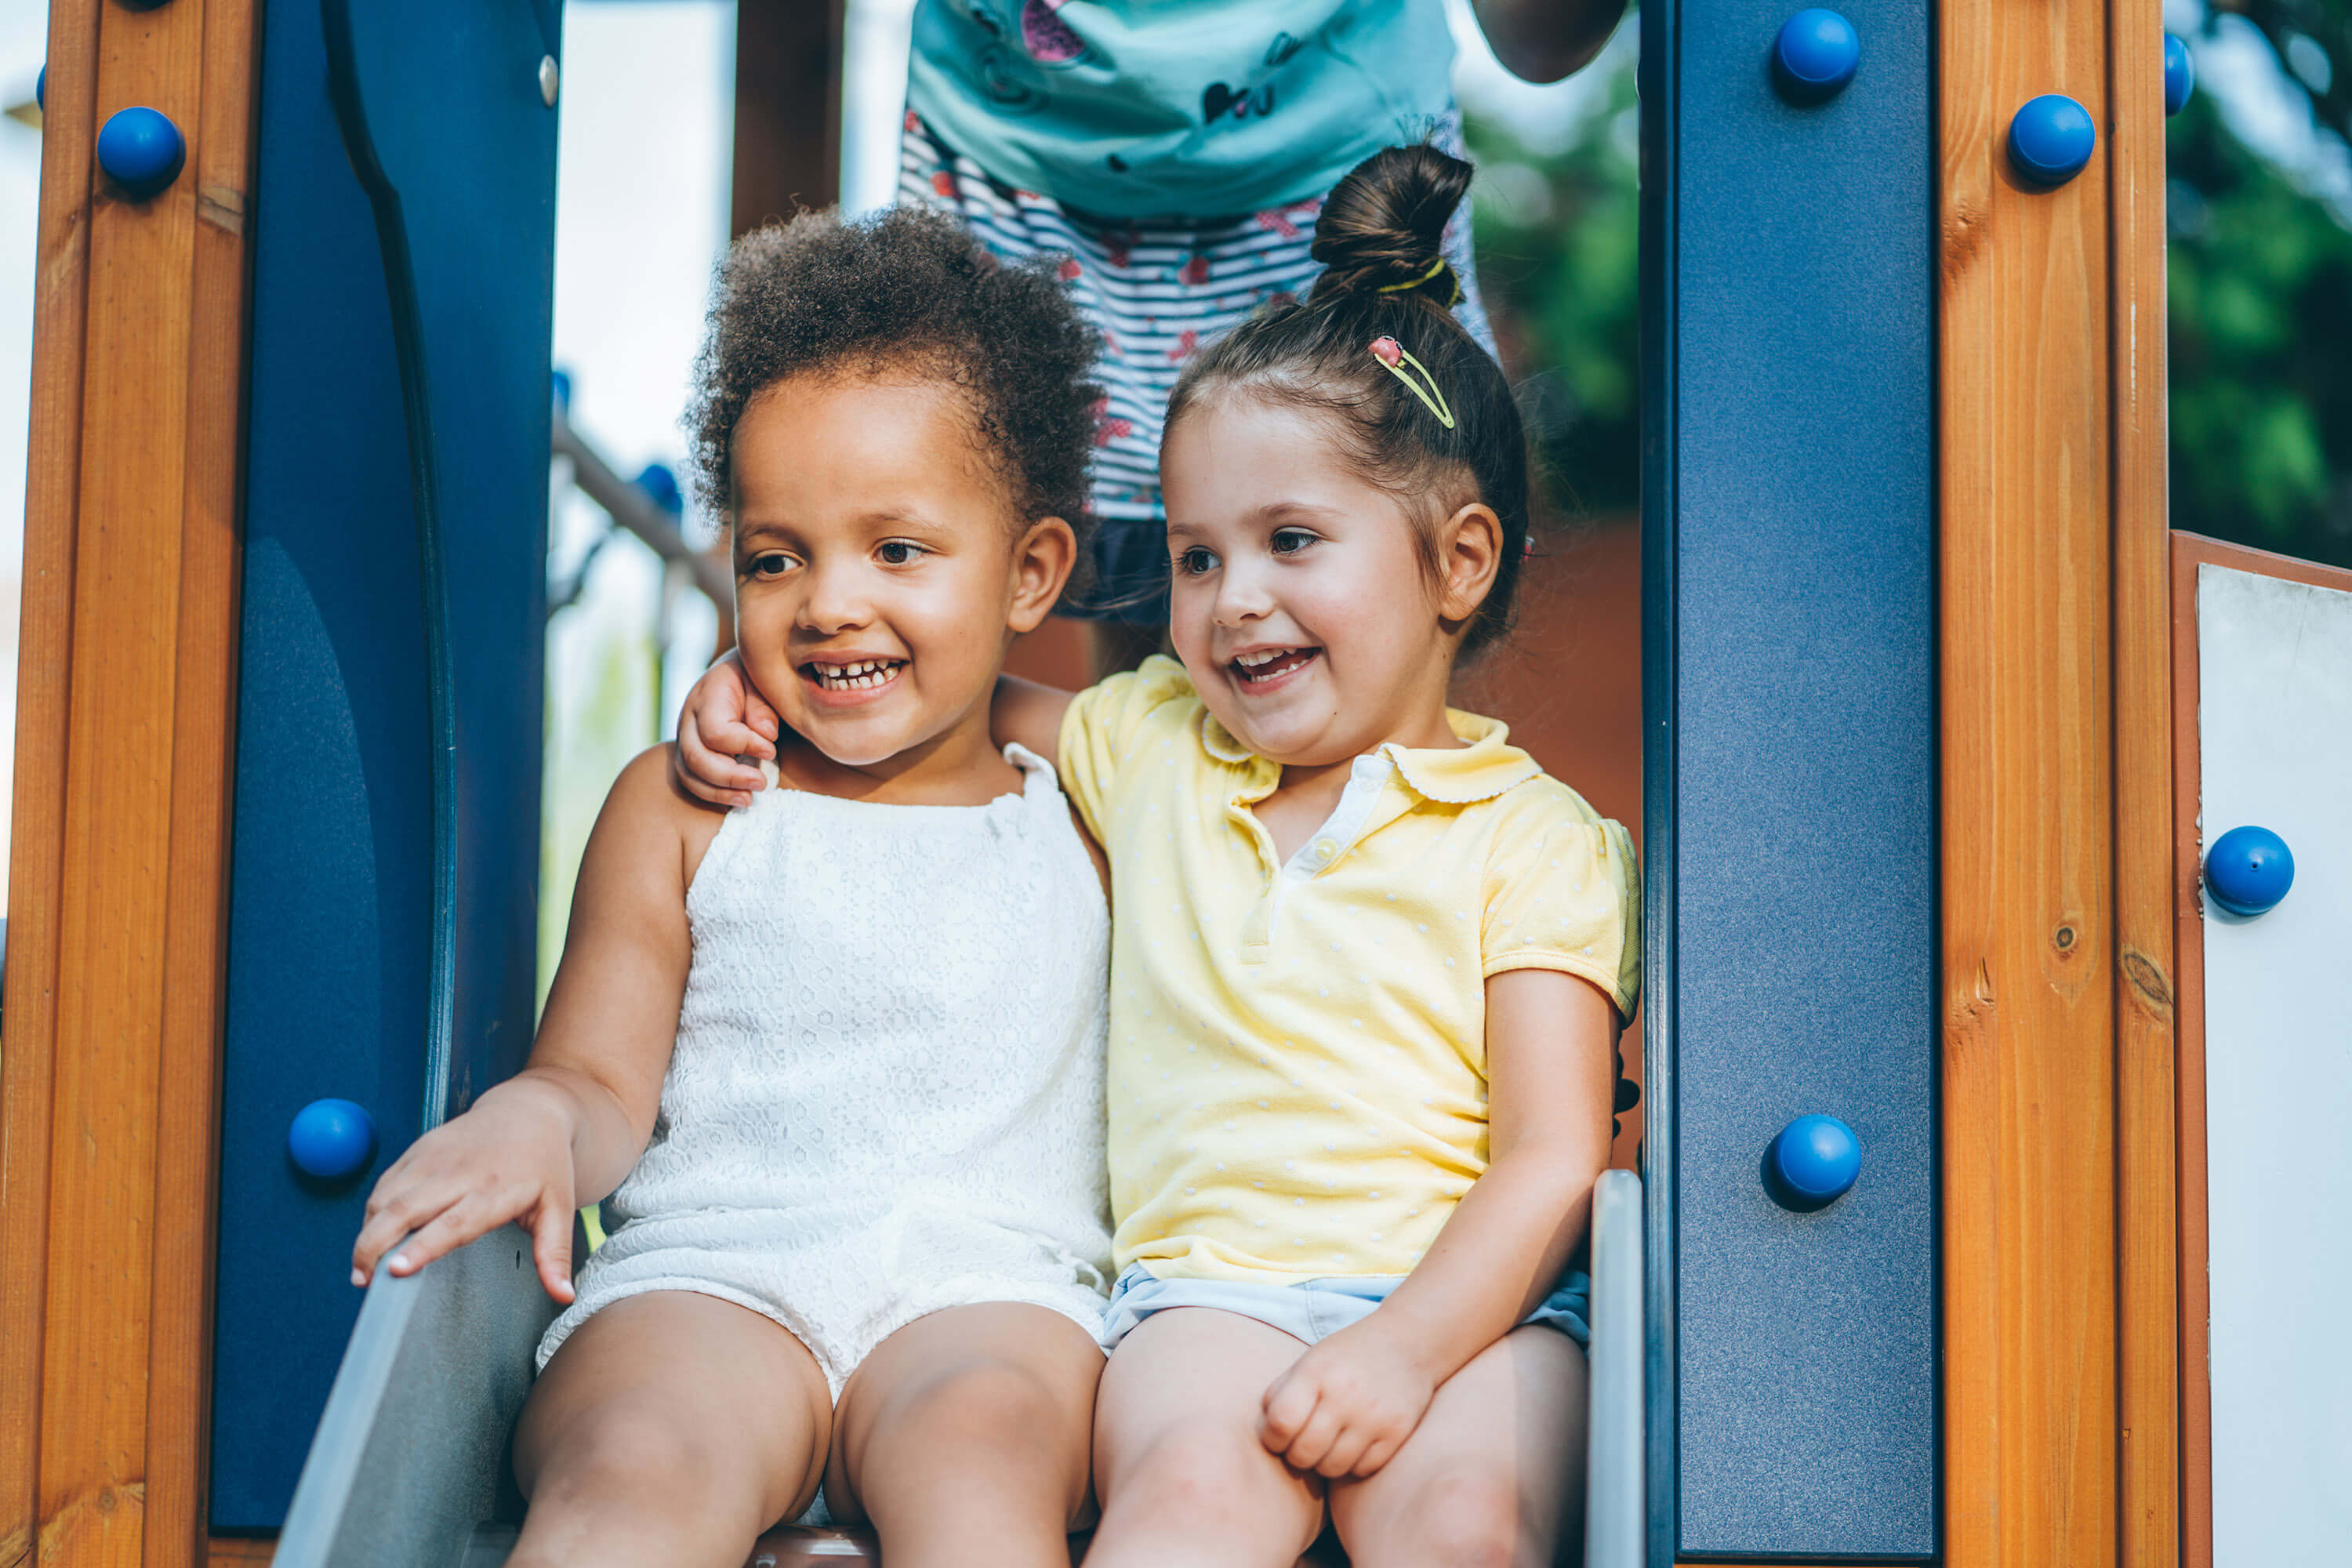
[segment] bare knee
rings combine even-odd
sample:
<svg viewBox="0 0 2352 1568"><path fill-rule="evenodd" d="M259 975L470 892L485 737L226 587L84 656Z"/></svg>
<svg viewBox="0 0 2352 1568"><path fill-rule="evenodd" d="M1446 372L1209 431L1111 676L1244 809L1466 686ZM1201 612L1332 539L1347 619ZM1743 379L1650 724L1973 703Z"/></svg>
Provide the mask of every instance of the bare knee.
<svg viewBox="0 0 2352 1568"><path fill-rule="evenodd" d="M1357 1568L1440 1563L1465 1568L1523 1568L1550 1563L1558 1521L1532 1518L1528 1501L1507 1477L1466 1465L1441 1469L1401 1500L1393 1517L1381 1520L1372 1540L1346 1542Z"/></svg>
<svg viewBox="0 0 2352 1568"><path fill-rule="evenodd" d="M1071 1426L1070 1439L1083 1445L1086 1405L1033 1368L994 1357L978 1357L928 1372L895 1392L877 1415L875 1438L887 1433L894 1439L982 1447L1009 1445L1022 1452L1033 1450L1058 1426Z"/></svg>
<svg viewBox="0 0 2352 1568"><path fill-rule="evenodd" d="M534 1508L566 1507L585 1500L627 1509L654 1505L665 1510L698 1511L715 1503L721 1489L724 1456L705 1429L676 1419L669 1411L631 1408L628 1402L614 1402L572 1423L567 1431L547 1435L532 1473L518 1476Z"/></svg>
<svg viewBox="0 0 2352 1568"><path fill-rule="evenodd" d="M1157 1434L1145 1449L1122 1467L1114 1495L1104 1498L1107 1510L1179 1521L1199 1520L1249 1507L1254 1495L1287 1479L1287 1473L1250 1431L1208 1416L1177 1419Z"/></svg>

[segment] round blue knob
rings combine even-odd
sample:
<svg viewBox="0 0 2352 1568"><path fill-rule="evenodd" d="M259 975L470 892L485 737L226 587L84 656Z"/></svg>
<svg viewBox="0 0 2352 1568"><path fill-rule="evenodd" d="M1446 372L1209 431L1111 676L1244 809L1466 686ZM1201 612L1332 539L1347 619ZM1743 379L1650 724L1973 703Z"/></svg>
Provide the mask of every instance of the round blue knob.
<svg viewBox="0 0 2352 1568"><path fill-rule="evenodd" d="M360 1105L345 1100L330 1098L314 1100L297 1113L288 1131L289 1155L302 1173L320 1180L339 1181L359 1173L372 1164L376 1150L376 1128L369 1112Z"/></svg>
<svg viewBox="0 0 2352 1568"><path fill-rule="evenodd" d="M1844 1121L1823 1114L1808 1114L1796 1118L1776 1136L1766 1153L1764 1175L1767 1188L1777 1202L1792 1210L1810 1211L1824 1207L1852 1188L1859 1175L1861 1154L1858 1140Z"/></svg>
<svg viewBox="0 0 2352 1568"><path fill-rule="evenodd" d="M2088 163L2095 146L2095 129L2090 114L2080 103L2062 94L2046 94L2029 100L2014 115L2008 137L2008 151L2013 167L2021 178L2035 184L2052 188L2070 181Z"/></svg>
<svg viewBox="0 0 2352 1568"><path fill-rule="evenodd" d="M46 112L46 68L45 64L37 73L36 94L36 107Z"/></svg>
<svg viewBox="0 0 2352 1568"><path fill-rule="evenodd" d="M634 482L658 507L672 517L683 516L683 496L676 475L670 468L659 462L649 462L640 470Z"/></svg>
<svg viewBox="0 0 2352 1568"><path fill-rule="evenodd" d="M132 107L120 110L107 120L97 136L97 160L108 177L130 195L142 198L156 194L174 181L184 162L185 147L181 132L169 118L150 107Z"/></svg>
<svg viewBox="0 0 2352 1568"><path fill-rule="evenodd" d="M551 372L551 388L555 407L568 415L572 395L572 378L570 372L560 367Z"/></svg>
<svg viewBox="0 0 2352 1568"><path fill-rule="evenodd" d="M1817 102L1834 95L1853 79L1859 59L1859 37L1853 25L1837 11L1810 7L1795 14L1781 26L1773 45L1772 60L1775 75L1784 93L1801 101Z"/></svg>
<svg viewBox="0 0 2352 1568"><path fill-rule="evenodd" d="M2178 36L2166 34L2164 64L2165 106L2167 116L2177 115L2189 101L2195 87L2195 67L2186 41Z"/></svg>
<svg viewBox="0 0 2352 1568"><path fill-rule="evenodd" d="M2208 850L2204 866L2204 886L2215 903L2229 913L2249 917L2266 913L2284 899L2292 886L2294 871L2293 855L2282 837L2267 828L2250 825L2235 827L2221 835Z"/></svg>

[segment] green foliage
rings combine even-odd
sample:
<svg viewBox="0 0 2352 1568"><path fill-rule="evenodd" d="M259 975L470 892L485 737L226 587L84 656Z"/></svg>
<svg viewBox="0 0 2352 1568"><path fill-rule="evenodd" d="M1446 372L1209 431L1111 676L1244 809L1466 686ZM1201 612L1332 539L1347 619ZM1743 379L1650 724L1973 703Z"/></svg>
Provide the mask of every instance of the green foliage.
<svg viewBox="0 0 2352 1568"><path fill-rule="evenodd" d="M1597 512L1632 510L1639 498L1638 202L1633 143L1633 78L1629 67L1608 82L1603 107L1584 121L1570 143L1558 153L1534 153L1499 124L1469 116L1465 135L1480 172L1474 217L1480 284L1507 364L1520 378L1534 437L1559 501L1574 510Z"/></svg>
<svg viewBox="0 0 2352 1568"><path fill-rule="evenodd" d="M2208 95L2201 92L2171 124L2168 140L2169 393L2173 526L2309 559L2352 565L2352 231L2233 136Z"/></svg>

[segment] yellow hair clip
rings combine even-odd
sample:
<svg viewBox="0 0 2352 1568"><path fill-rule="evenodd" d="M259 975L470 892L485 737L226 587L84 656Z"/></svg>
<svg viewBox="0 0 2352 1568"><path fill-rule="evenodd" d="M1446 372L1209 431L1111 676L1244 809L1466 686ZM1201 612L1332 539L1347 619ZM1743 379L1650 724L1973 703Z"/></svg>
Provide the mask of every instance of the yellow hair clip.
<svg viewBox="0 0 2352 1568"><path fill-rule="evenodd" d="M1442 270L1448 272L1452 291L1448 303L1449 310L1459 303L1463 296L1458 276L1451 273L1447 259L1441 255L1421 274L1406 281L1377 287L1376 292L1396 292L1411 290L1432 279Z"/></svg>
<svg viewBox="0 0 2352 1568"><path fill-rule="evenodd" d="M1455 427L1455 420L1441 391L1425 365L1391 336L1382 336L1372 341L1369 347L1376 360L1412 391L1448 430ZM1408 363L1421 375L1418 382L1403 366Z"/></svg>

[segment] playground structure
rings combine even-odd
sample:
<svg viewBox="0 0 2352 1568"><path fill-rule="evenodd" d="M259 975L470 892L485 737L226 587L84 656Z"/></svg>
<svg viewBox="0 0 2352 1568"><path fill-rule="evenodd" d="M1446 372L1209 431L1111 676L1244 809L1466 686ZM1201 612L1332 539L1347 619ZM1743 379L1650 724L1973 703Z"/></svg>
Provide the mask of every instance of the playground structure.
<svg viewBox="0 0 2352 1568"><path fill-rule="evenodd" d="M2167 533L2164 494L2163 114L2182 89L2151 3L1854 0L1832 17L1721 0L1659 0L1643 7L1643 841L1647 920L1643 1179L1611 1177L1600 1204L1591 1563L2187 1563L2321 1561L2352 1529L2347 1384L2323 1329L2351 1280L2309 1240L2352 1195L2332 966L2351 930L2351 575ZM500 1236L360 1302L342 1277L368 1171L519 1062L530 1038L538 766L510 738L537 733L547 479L552 163L563 54L556 0L56 2L51 16L0 1134L0 1563L488 1563L516 1510L501 1455L542 1301ZM736 226L827 195L837 9L743 0ZM326 1099L361 1104L373 1133L337 1121L298 1166L287 1129Z"/></svg>

